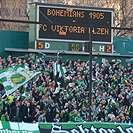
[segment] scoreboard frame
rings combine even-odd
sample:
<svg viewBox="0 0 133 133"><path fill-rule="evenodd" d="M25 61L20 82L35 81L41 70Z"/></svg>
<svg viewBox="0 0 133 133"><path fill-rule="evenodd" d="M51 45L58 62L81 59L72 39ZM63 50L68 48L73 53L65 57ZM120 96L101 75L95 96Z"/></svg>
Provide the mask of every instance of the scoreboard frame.
<svg viewBox="0 0 133 133"><path fill-rule="evenodd" d="M43 23L41 24L36 25L36 40L54 41L71 42L84 42L89 41L89 27L90 25L94 26L93 29L92 35L92 39L93 43L108 44L112 44L113 42L113 30L106 27L112 27L113 25L113 9L109 8L99 8L83 7L60 5L41 4L37 4L36 7L36 18L37 22ZM68 13L66 17L62 16L61 17L62 13L58 14L60 15L59 17L57 13L56 15L58 16L52 16L49 11L49 15L47 10L51 10L53 9L55 12L55 10L59 11L64 11L71 10L69 14ZM58 30L64 25L66 25L62 28L62 32L64 28L65 30L66 31L67 31L65 35L60 35L59 31ZM92 13L93 14L88 14L89 17L92 17L88 19L84 16L88 13ZM70 16L72 11L74 11L73 16ZM42 11L39 10L45 9L42 15ZM68 31L68 26L70 29L69 34ZM74 33L71 33L73 27ZM108 22L107 18L111 19ZM51 24L53 29L51 30ZM84 21L87 19L87 21L87 22ZM42 16L44 17L42 20ZM103 20L105 17L105 21ZM96 25L94 24L99 23ZM53 30L56 30L56 32L54 31ZM109 17L107 16L108 14L109 16ZM64 23L63 21L64 18ZM60 22L57 21L59 20ZM87 31L86 29L87 27Z"/></svg>

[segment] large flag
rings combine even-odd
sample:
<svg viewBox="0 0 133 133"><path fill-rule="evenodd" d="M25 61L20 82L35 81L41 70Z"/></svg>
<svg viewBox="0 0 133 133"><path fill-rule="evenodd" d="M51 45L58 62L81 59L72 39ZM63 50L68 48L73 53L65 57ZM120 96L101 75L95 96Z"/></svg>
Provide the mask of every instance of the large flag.
<svg viewBox="0 0 133 133"><path fill-rule="evenodd" d="M39 74L41 73L39 72L30 71L28 67L24 66L14 66L16 67L11 67L4 69L0 71L0 81L4 86L6 90L6 94L7 96L9 95L15 91L20 87L26 83L34 77Z"/></svg>
<svg viewBox="0 0 133 133"><path fill-rule="evenodd" d="M38 125L38 123L31 124L29 123L22 123L8 122L4 122L0 121L0 133L40 133Z"/></svg>
<svg viewBox="0 0 133 133"><path fill-rule="evenodd" d="M56 76L59 71L59 79L62 75L63 77L67 71L65 67L60 65L60 64L55 62L53 65L54 76Z"/></svg>
<svg viewBox="0 0 133 133"><path fill-rule="evenodd" d="M64 81L63 78L65 75L65 74L67 71L65 67L65 66L60 65L60 63L55 62L53 65L54 78L55 82L55 91L54 89L53 97L57 96L60 92L62 90L62 86L64 85L62 85Z"/></svg>

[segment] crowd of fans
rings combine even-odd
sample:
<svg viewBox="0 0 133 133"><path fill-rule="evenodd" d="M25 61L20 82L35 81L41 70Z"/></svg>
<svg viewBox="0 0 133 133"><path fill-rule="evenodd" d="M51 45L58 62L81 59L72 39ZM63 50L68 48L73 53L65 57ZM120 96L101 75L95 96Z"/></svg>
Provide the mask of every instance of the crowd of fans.
<svg viewBox="0 0 133 133"><path fill-rule="evenodd" d="M88 122L89 120L89 91L89 66L88 62L83 61L79 60L75 61L68 60L64 62L59 56L56 60L50 59L47 62L44 58L40 58L36 55L30 54L22 58L17 57L13 59L10 55L7 59L2 57L0 60L0 68L1 70L5 68L14 66L22 64L28 66L30 70L41 71L41 74L31 80L26 84L21 87L16 91L7 97L3 97L4 95L4 91L0 89L0 117L1 121L26 122ZM133 123L133 70L129 62L126 67L121 64L123 63L117 62L112 65L107 60L103 63L98 63L94 61L92 63L92 81L91 104L91 121L112 122L129 123L129 122ZM53 65L55 61L59 63L66 68L67 72L60 79L61 89L57 95L53 95L55 91L55 86L56 82L53 73Z"/></svg>

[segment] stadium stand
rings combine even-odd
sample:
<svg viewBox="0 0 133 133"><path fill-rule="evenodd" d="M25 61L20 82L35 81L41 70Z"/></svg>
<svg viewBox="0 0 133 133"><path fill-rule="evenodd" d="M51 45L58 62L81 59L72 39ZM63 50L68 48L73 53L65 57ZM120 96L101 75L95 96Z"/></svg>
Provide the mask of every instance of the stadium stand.
<svg viewBox="0 0 133 133"><path fill-rule="evenodd" d="M27 55L23 58L18 57L14 58L10 56L7 58L1 58L0 62L0 66L1 70L5 68L19 65L23 65L28 66L30 70L41 71L41 74L40 74L18 89L18 90L6 97L4 96L5 92L1 82L0 89L0 115L1 121L24 122L34 123L39 122L88 122L89 114L88 100L89 98L89 69L88 62L83 61L79 60L75 61L68 60L64 63L60 57L55 60L50 59L46 62L44 59L32 54ZM126 67L120 62L116 62L112 65L106 59L105 63L98 63L94 61L92 63L92 82L91 113L91 121L106 122L115 122L126 123L133 122L133 69L129 62ZM60 66L60 70L55 72L55 68L59 68Z"/></svg>

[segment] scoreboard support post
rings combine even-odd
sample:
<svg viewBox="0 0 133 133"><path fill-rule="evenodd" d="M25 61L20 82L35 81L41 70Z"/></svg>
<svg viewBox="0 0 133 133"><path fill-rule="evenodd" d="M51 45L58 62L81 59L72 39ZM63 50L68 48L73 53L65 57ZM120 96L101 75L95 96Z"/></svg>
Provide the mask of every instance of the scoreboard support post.
<svg viewBox="0 0 133 133"><path fill-rule="evenodd" d="M91 24L90 29L89 40L89 44L87 45L91 45L89 47L89 74L90 72L89 77L89 101L88 99L89 103L89 121L91 121L91 111L92 113L91 108L91 98L92 84L92 31L93 33L92 28L93 27Z"/></svg>

